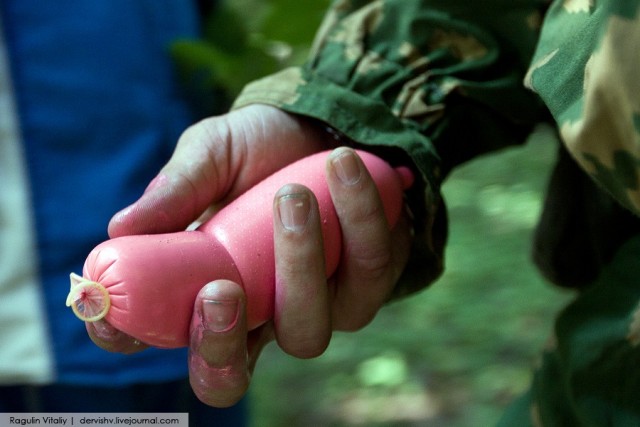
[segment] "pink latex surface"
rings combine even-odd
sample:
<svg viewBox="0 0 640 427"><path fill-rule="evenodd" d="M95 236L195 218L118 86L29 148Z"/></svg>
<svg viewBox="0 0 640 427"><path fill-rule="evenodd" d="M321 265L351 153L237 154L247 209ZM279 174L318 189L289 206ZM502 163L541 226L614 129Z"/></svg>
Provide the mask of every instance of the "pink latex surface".
<svg viewBox="0 0 640 427"><path fill-rule="evenodd" d="M335 273L341 254L341 231L326 181L325 164L329 152L322 152L299 161L274 174L245 193L196 230L165 234L120 237L103 242L90 253L85 263L83 274L84 278L101 283L108 290L112 305L104 318L118 329L150 345L169 348L188 346L189 326L196 295L206 283L219 279L229 279L241 284L247 293L248 329L256 328L271 318L273 313L275 274L273 239L273 201L275 193L284 185L291 183L303 184L312 190L318 200L322 222L325 251L327 276ZM387 163L373 155L359 151L358 153L375 181L384 204L386 217L392 226L396 223L401 211L403 202L402 190L410 185L410 173L407 168L393 169Z"/></svg>

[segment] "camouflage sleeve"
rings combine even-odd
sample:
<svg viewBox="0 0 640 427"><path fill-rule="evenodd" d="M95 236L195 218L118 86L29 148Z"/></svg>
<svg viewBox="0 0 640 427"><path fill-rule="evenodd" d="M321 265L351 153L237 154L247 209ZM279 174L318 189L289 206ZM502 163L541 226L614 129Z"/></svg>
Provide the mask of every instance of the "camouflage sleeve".
<svg viewBox="0 0 640 427"><path fill-rule="evenodd" d="M536 53L525 81L528 86L537 92L548 106L558 124L563 141L578 163L619 201L636 214L640 214L640 182L638 173L640 166L640 80L637 73L640 68L640 0L607 0L594 2L589 0L555 1L547 14Z"/></svg>
<svg viewBox="0 0 640 427"><path fill-rule="evenodd" d="M540 112L538 97L521 84L535 47L544 0L483 0L480 8L465 0L386 0L372 1L342 0L335 1L319 30L309 59L303 66L289 69L248 85L235 102L235 108L252 103L265 103L324 122L353 145L362 145L392 161L408 163L418 172L419 184L407 199L415 216L416 242L406 277L414 280L403 280L398 293L409 292L435 279L442 270L442 254L446 232L446 222L439 192L440 183L454 166L479 154L523 141Z"/></svg>

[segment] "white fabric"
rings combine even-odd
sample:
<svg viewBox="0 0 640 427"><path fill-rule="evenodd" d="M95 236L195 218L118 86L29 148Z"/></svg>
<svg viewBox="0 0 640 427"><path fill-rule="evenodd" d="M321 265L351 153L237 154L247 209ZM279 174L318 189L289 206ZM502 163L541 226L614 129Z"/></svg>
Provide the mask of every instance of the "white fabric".
<svg viewBox="0 0 640 427"><path fill-rule="evenodd" d="M0 16L0 385L21 384L43 384L53 379L53 365L43 308L43 298L38 280L34 227L30 207L29 189L24 157L21 148L16 109L11 84L8 60L3 31L2 21Z"/></svg>

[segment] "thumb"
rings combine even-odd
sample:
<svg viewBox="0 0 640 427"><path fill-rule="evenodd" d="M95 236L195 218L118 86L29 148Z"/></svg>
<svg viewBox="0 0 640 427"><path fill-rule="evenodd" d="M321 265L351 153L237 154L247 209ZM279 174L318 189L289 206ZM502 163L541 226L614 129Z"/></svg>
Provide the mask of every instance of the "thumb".
<svg viewBox="0 0 640 427"><path fill-rule="evenodd" d="M275 171L296 160L326 147L332 141L327 141L323 128L316 123L292 116L276 108L264 105L255 105L242 108L225 115L204 120L187 129L180 138L173 156L159 174L151 183L140 199L114 216L108 227L110 238L126 235L173 232L184 230L214 203L223 204L236 197Z"/></svg>
<svg viewBox="0 0 640 427"><path fill-rule="evenodd" d="M193 195L196 190L190 185L188 180L160 173L151 183L143 195L136 202L120 211L113 216L108 226L108 233L111 238L127 235L164 233L183 230L199 215L195 213L205 209L200 209Z"/></svg>
<svg viewBox="0 0 640 427"><path fill-rule="evenodd" d="M111 238L127 235L164 233L183 230L196 219L212 204L223 198L236 175L232 164L237 163L231 150L232 142L224 134L229 135L226 121L219 118L210 118L192 126L183 133L170 160L152 181L138 200L114 215L109 223L108 232Z"/></svg>

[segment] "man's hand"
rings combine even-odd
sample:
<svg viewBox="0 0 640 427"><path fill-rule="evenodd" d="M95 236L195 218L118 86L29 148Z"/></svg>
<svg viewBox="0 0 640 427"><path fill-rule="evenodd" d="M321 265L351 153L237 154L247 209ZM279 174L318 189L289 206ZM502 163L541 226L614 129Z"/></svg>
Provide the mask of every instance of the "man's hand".
<svg viewBox="0 0 640 427"><path fill-rule="evenodd" d="M274 201L274 236L276 271L275 307L273 320L255 330L247 331L245 310L247 297L239 284L224 280L210 282L200 291L194 305L189 358L190 377L193 390L204 403L220 407L234 405L245 393L263 345L274 339L285 352L302 359L321 355L329 343L333 330L357 330L369 323L388 298L408 259L411 236L409 221L403 216L393 230L389 229L375 185L358 156L351 149L339 148L330 155L327 164L327 179L343 234L341 262L335 275L327 280L325 273L320 218L315 197L307 188L296 184L286 185L276 195ZM298 159L331 146L324 132L304 120L267 106L252 106L196 124L183 134L172 158L137 202L115 215L108 228L111 237L133 234L169 232L183 230L211 206L222 206L277 170ZM90 336L100 347L129 354L146 346L126 336L104 322L87 325Z"/></svg>

